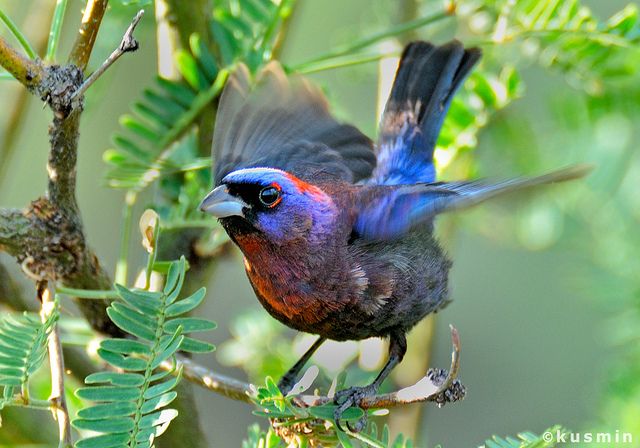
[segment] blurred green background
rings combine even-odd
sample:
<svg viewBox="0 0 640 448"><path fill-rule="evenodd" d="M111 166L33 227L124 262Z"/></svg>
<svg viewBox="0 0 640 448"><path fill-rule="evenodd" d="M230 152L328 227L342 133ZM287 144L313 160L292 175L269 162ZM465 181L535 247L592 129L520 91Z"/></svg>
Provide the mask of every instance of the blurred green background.
<svg viewBox="0 0 640 448"><path fill-rule="evenodd" d="M605 96L593 98L555 72L521 60L522 77L527 87L523 97L498 113L480 133L474 171L490 178L536 173L573 163L588 162L597 166L588 179L498 201L480 209L443 217L437 227L454 262L451 280L452 303L437 316L429 366L448 367L450 354L448 324L457 326L462 340L461 379L468 389L466 400L441 408L424 404L419 426L420 442L448 447L477 446L492 434L509 435L525 430L540 432L557 422L576 431L587 428L634 431L635 446L640 446L640 395L637 384L640 299L640 198L640 160L636 144L640 120L640 75L626 85L612 87ZM112 275L117 257L123 193L107 188L102 180L105 166L101 158L119 118L155 75L157 49L150 13L137 32L142 48L133 56L126 55L90 91L82 121L78 173L78 197L89 240ZM294 64L356 37L366 35L403 19L396 0L301 0L291 23L280 59ZM1 160L0 205L19 208L44 192L49 113L36 98L28 97L25 119L19 129L9 129L8 120L22 86L4 80L0 85L0 141L14 131L13 153ZM224 373L246 379L244 369L222 365L218 357L232 350L224 347L238 315L254 309L260 317L248 321L254 328L267 319L246 281L240 256L235 250L220 263L208 286L208 300L200 312L220 324L211 339L221 350L198 361ZM327 92L338 115L375 136L378 81L377 63L327 71L312 76ZM203 422L213 446L239 446L253 417L250 406L201 391L197 395ZM121 31L136 8L122 6L108 11L90 66L96 67L120 41ZM28 2L0 0L0 4L30 36L38 17L27 17ZM415 37L442 41L456 34L464 38L470 33L444 21L445 25L418 30ZM600 18L608 17L629 2L583 0ZM271 321L265 324L277 339L295 335ZM69 0L68 18L78 21L83 1ZM133 259L143 260L137 241L132 242ZM18 273L13 261L2 255L0 261ZM61 48L66 53L73 33L68 32ZM445 175L454 177L456 160ZM297 339L296 349L302 352L304 343Z"/></svg>

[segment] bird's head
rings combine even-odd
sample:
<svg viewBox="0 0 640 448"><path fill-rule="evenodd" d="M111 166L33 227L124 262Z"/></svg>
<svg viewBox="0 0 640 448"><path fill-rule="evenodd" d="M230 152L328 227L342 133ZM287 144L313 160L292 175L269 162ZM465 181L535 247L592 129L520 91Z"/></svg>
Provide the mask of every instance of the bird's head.
<svg viewBox="0 0 640 448"><path fill-rule="evenodd" d="M260 232L271 242L278 244L303 237L308 238L315 231L322 231L322 227L330 226L335 218L335 206L333 201L323 190L281 170L270 168L248 168L234 171L225 176L219 185L206 196L200 205L201 210L220 219L228 232Z"/></svg>

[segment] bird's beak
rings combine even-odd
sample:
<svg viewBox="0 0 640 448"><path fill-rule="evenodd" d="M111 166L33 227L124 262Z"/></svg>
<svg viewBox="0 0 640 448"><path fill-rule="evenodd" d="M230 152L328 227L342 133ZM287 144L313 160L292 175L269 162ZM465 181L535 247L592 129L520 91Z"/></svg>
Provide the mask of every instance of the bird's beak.
<svg viewBox="0 0 640 448"><path fill-rule="evenodd" d="M239 198L230 194L227 185L221 185L213 190L204 198L199 207L201 211L208 213L218 218L223 218L233 216L244 216L243 212L243 208L248 208L249 206Z"/></svg>

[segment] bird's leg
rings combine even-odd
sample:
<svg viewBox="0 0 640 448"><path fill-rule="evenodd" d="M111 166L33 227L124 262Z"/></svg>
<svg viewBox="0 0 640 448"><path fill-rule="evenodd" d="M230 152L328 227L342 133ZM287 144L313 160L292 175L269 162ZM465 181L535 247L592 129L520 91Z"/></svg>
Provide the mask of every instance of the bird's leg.
<svg viewBox="0 0 640 448"><path fill-rule="evenodd" d="M395 331L390 334L389 356L388 361L372 383L363 387L356 386L336 392L334 402L338 405L334 412L334 418L338 428L342 430L340 421L344 412L351 407L359 405L362 399L376 394L380 386L397 364L401 362L406 352L407 346L405 334L401 331ZM365 411L365 415L352 426L347 422L348 428L353 432L359 432L366 426L367 420L367 415Z"/></svg>
<svg viewBox="0 0 640 448"><path fill-rule="evenodd" d="M299 373L310 358L319 347L326 341L326 337L319 337L314 343L290 369L282 376L278 382L278 387L285 396L289 392L296 382Z"/></svg>

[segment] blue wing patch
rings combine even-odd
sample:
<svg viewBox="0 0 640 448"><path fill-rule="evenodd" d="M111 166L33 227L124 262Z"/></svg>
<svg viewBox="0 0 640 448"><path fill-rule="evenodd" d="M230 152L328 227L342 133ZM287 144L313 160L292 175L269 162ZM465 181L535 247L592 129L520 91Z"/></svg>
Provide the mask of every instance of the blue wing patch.
<svg viewBox="0 0 640 448"><path fill-rule="evenodd" d="M581 178L591 171L591 167L587 165L578 165L535 177L520 177L493 183L478 181L391 186L385 185L363 186L359 194L359 211L354 223L353 230L358 237L370 240L388 240L398 238L417 227L430 225L437 214L450 210L469 207L501 194L545 184L560 182Z"/></svg>

